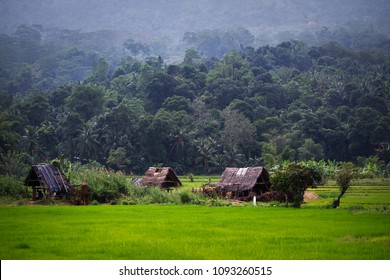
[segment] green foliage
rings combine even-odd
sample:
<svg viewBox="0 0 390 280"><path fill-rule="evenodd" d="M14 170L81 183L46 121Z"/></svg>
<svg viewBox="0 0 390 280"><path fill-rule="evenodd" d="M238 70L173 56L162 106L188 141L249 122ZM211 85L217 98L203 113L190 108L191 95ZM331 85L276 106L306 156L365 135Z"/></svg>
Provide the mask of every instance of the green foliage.
<svg viewBox="0 0 390 280"><path fill-rule="evenodd" d="M367 158L361 157L357 157L358 172L357 176L362 179L366 178L368 179L372 179L381 175L381 173L385 172L386 167L384 166L384 162L380 160L380 159L376 154L375 156L371 156Z"/></svg>
<svg viewBox="0 0 390 280"><path fill-rule="evenodd" d="M16 124L15 120L12 120L12 114L8 114L5 112L6 108L1 108L0 117L0 134L2 135L0 138L0 152L3 153L11 150L15 150L17 146L16 144L20 139L20 134L15 131L14 128L15 124ZM4 96L0 96L1 99Z"/></svg>
<svg viewBox="0 0 390 280"><path fill-rule="evenodd" d="M140 204L205 204L205 198L197 194L192 193L190 189L167 191L158 187L144 187L131 184L129 178L124 175L123 173L110 171L100 167L91 168L79 168L77 173L75 173L73 178L76 183L86 183L91 194L91 201L95 201L98 203L105 203L131 205Z"/></svg>
<svg viewBox="0 0 390 280"><path fill-rule="evenodd" d="M99 205L99 202L96 200L92 200L94 201L91 201L90 205L94 206Z"/></svg>
<svg viewBox="0 0 390 280"><path fill-rule="evenodd" d="M70 162L97 162L103 166L129 173L141 174L150 166L157 162L172 167L181 174L192 172L207 174L218 174L227 166L247 166L260 165L270 168L285 161L316 161L325 179L333 179L337 168L335 162L353 162L359 166L358 175L362 178L388 177L390 156L387 142L390 136L388 64L390 60L385 38L375 41L383 43L374 49L361 50L351 43L355 33L348 29L324 29L312 34L314 40L323 44L314 46L295 39L271 45L246 47L257 39L244 28L216 29L186 33L184 38L188 48L182 62L172 57L174 49L166 49L169 60L164 55L154 56L153 51L157 49L163 50L165 42L143 42L136 38L129 39L112 31L83 33L79 31L55 30L37 26L20 26L15 34L0 36L0 55L6 62L0 70L0 94L2 98L0 118L0 152L5 159L12 155L28 155L30 159L1 160L0 171L12 169L11 176L24 176L23 172L15 167L49 161L62 155ZM367 28L351 23L355 30L367 35ZM113 48L116 43L126 49L124 53ZM343 41L343 36L350 36L350 42ZM335 38L344 43L327 42ZM362 165L359 158L368 159ZM59 38L67 38L65 43Z"/></svg>
<svg viewBox="0 0 390 280"><path fill-rule="evenodd" d="M184 35L183 40L190 46L199 51L204 55L212 57L220 57L227 52L232 50L237 49L241 46L239 45L249 46L253 44L254 38L252 34L247 30L243 28L236 28L234 29L229 29L225 31L221 30L211 30L207 29L196 33L194 32L186 32Z"/></svg>
<svg viewBox="0 0 390 280"><path fill-rule="evenodd" d="M182 203L186 204L190 203L191 199L189 193L187 192L181 192L180 195L180 199Z"/></svg>
<svg viewBox="0 0 390 280"><path fill-rule="evenodd" d="M14 151L8 151L4 153L0 153L0 174L9 176L17 178L25 178L26 175L30 167L31 159L26 153L13 150Z"/></svg>
<svg viewBox="0 0 390 280"><path fill-rule="evenodd" d="M116 149L111 148L109 154L109 156L107 160L107 164L111 165L113 168L121 170L122 169L123 170L126 166L130 164L130 162L126 155L126 149L122 147L119 147Z"/></svg>
<svg viewBox="0 0 390 280"><path fill-rule="evenodd" d="M250 154L250 152L254 150L250 148L254 147L255 139L255 128L247 118L241 113L234 110L226 109L222 111L222 115L224 122L224 128L221 135L223 139L223 143L225 147L229 147L232 149L236 149L242 151L246 154Z"/></svg>
<svg viewBox="0 0 390 280"><path fill-rule="evenodd" d="M336 182L339 187L340 193L336 200L333 201L332 205L333 209L339 207L341 197L343 196L350 186L351 180L354 178L355 174L355 168L353 164L351 163L344 163L342 164L341 164L338 171L336 172L335 176Z"/></svg>
<svg viewBox="0 0 390 280"><path fill-rule="evenodd" d="M355 174L355 168L353 164L351 163L344 163L340 165L339 169L336 173L335 180L336 178L336 182L339 186L342 191L347 189L350 185L351 180L354 178Z"/></svg>
<svg viewBox="0 0 390 280"><path fill-rule="evenodd" d="M142 55L146 55L150 54L150 50L148 46L140 42L137 42L133 39L128 39L128 40L123 43L125 44L123 44L126 50L130 52L131 55L136 56L142 54Z"/></svg>
<svg viewBox="0 0 390 280"><path fill-rule="evenodd" d="M69 181L72 182L76 174L76 173L79 163L76 163L72 164L72 162L62 156L59 159L55 159L51 161L51 165L52 164L63 174L64 174Z"/></svg>
<svg viewBox="0 0 390 280"><path fill-rule="evenodd" d="M89 191L91 195L91 200L95 200L101 203L107 203L118 200L122 195L127 195L129 191L129 183L126 177L122 173L118 172L112 172L102 168L95 169L85 169L80 171L74 179L78 183L87 183Z"/></svg>
<svg viewBox="0 0 390 280"><path fill-rule="evenodd" d="M317 169L299 164L293 163L288 163L290 164L277 167L273 172L270 178L270 180L273 189L282 192L286 194L289 192L293 193L294 197L293 199L294 201L293 206L299 208L303 202L303 198L305 190L310 187L312 188L316 187L316 184L322 180L321 173Z"/></svg>
<svg viewBox="0 0 390 280"><path fill-rule="evenodd" d="M14 177L5 175L0 175L0 196L7 196L15 198L27 197L27 193L26 188L22 185L24 185L23 181Z"/></svg>
<svg viewBox="0 0 390 280"><path fill-rule="evenodd" d="M167 191L157 187L148 187L143 190L143 191L138 193L138 196L135 196L131 199L138 201L138 204L174 204L175 202L174 197L169 193Z"/></svg>
<svg viewBox="0 0 390 280"><path fill-rule="evenodd" d="M189 188L185 189L175 190L169 192L165 190L158 187L143 187L132 185L129 186L128 194L123 196L120 200L123 204L128 204L132 205L139 204L197 204L206 204L206 198L205 198L198 194L193 193Z"/></svg>
<svg viewBox="0 0 390 280"><path fill-rule="evenodd" d="M71 111L77 113L81 116L84 121L88 121L94 116L102 111L103 105L104 89L99 87L86 84L88 85L82 85L76 86L73 90L72 94L66 99L66 107Z"/></svg>
<svg viewBox="0 0 390 280"><path fill-rule="evenodd" d="M305 139L304 143L302 147L298 148L298 156L300 160L308 160L313 158L318 161L319 160L323 159L324 156L322 146L319 144L315 144L313 140L311 139Z"/></svg>
<svg viewBox="0 0 390 280"><path fill-rule="evenodd" d="M189 190L180 190L178 193L178 194L180 198L180 203L185 204L196 204L194 205L204 204L208 202L206 198L203 197L199 194L194 193Z"/></svg>

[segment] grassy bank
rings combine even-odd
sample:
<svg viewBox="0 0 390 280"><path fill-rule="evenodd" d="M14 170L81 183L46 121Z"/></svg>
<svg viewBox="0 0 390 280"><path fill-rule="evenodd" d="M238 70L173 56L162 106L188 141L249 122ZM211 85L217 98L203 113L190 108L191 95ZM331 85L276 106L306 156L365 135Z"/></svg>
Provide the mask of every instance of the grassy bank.
<svg viewBox="0 0 390 280"><path fill-rule="evenodd" d="M171 206L145 205L77 207L67 206L40 206L0 207L0 259L7 259L188 259L390 259L390 215L385 211L360 211L356 212L339 209L317 209L267 208L248 206L240 207Z"/></svg>

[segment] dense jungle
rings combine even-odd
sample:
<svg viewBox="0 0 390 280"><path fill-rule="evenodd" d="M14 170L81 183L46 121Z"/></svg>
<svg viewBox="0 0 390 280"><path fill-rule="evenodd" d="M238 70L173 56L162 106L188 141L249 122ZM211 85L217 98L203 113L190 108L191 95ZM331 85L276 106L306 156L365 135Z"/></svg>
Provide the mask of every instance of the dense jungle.
<svg viewBox="0 0 390 280"><path fill-rule="evenodd" d="M191 24L189 2L164 4L146 1L132 9L148 15L157 22L168 17L179 28L158 24L154 28L141 20L141 14L126 14L123 8L115 21L101 18L108 25L94 24L85 17L79 25L64 16L48 20L57 1L45 6L51 13L43 17L43 7L36 9L26 1L0 4L3 15L0 44L0 174L22 178L30 165L61 158L76 163L104 166L111 169L140 174L151 165L171 166L179 173L218 174L227 166L270 166L286 161L319 160L340 162L349 161L361 166L374 165L382 172L388 172L390 131L389 105L390 99L390 44L386 11L389 5L380 0L368 10L366 1L345 1L344 5L356 8L337 10L344 20L332 21L330 15L338 9L329 2L302 12L305 0L288 5L258 6L258 13L268 11L278 19L268 25L265 17L250 16L250 6L238 9L236 21L232 21L233 1L228 1L217 10L216 0L198 7L200 17L197 25ZM83 5L93 15L109 7L101 6ZM214 14L214 21L201 23L205 16ZM133 20L126 30L125 18ZM180 9L178 18L171 16ZM75 1L69 1L67 5L77 5ZM82 10L74 16L82 18ZM25 10L18 6L25 2Z"/></svg>

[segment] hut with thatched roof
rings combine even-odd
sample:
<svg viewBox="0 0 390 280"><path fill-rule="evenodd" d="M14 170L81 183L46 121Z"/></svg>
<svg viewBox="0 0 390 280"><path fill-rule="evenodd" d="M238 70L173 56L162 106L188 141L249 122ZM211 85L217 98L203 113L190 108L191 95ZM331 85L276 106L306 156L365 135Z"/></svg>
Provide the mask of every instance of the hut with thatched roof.
<svg viewBox="0 0 390 280"><path fill-rule="evenodd" d="M255 167L237 168L227 167L223 173L221 179L216 188L218 193L225 195L229 192L232 197L239 198L243 198L248 197L252 194L260 195L262 193L269 191L270 189L269 175L267 171L264 167Z"/></svg>
<svg viewBox="0 0 390 280"><path fill-rule="evenodd" d="M25 180L25 185L32 187L33 193L33 199L43 199L47 196L57 196L61 197L65 196L71 192L70 184L67 178L53 165L33 165L30 170Z"/></svg>
<svg viewBox="0 0 390 280"><path fill-rule="evenodd" d="M169 190L178 187L182 186L182 184L175 172L172 168L168 167L149 167L149 168L145 173L140 182L141 186L156 186Z"/></svg>

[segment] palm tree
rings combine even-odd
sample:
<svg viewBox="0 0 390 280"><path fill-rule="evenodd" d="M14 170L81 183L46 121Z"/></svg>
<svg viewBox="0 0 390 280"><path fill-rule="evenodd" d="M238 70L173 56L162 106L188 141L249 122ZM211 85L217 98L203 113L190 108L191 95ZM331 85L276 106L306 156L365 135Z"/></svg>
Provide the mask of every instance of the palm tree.
<svg viewBox="0 0 390 280"><path fill-rule="evenodd" d="M75 113L68 113L70 114L59 115L59 124L57 128L57 134L61 143L59 146L60 153L66 155L68 159L73 159L76 153L76 141L80 135L83 126L83 122L79 114Z"/></svg>
<svg viewBox="0 0 390 280"><path fill-rule="evenodd" d="M236 167L242 165L245 160L245 155L241 153L240 152L236 147L228 146L224 149L223 153L223 157L224 161L227 166L231 166Z"/></svg>
<svg viewBox="0 0 390 280"><path fill-rule="evenodd" d="M199 140L196 149L197 147L197 156L195 160L195 164L202 163L203 163L205 175L209 173L209 163L213 161L212 160L215 155L216 149L217 144L215 140L210 137L206 138L204 138Z"/></svg>
<svg viewBox="0 0 390 280"><path fill-rule="evenodd" d="M25 134L22 137L22 144L25 148L30 156L33 158L35 157L37 152L37 148L39 147L39 137L38 128L34 126L26 126L25 130Z"/></svg>
<svg viewBox="0 0 390 280"><path fill-rule="evenodd" d="M187 141L187 134L184 130L178 129L177 130L175 133L171 133L169 136L172 142L172 147L170 151L170 153L171 155L174 151L176 155L177 155L181 149L185 146L185 144Z"/></svg>
<svg viewBox="0 0 390 280"><path fill-rule="evenodd" d="M77 139L77 149L79 153L79 156L83 159L96 159L97 157L98 149L101 145L99 141L98 142L99 133L98 131L93 128L95 128L93 124L86 123L83 127L81 132L78 138Z"/></svg>

